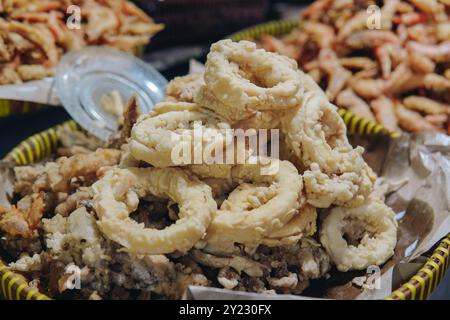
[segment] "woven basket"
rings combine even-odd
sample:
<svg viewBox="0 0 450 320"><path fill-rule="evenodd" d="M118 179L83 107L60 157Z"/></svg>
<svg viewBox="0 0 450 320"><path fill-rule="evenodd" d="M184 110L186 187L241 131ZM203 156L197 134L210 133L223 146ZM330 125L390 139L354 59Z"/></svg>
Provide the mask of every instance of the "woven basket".
<svg viewBox="0 0 450 320"><path fill-rule="evenodd" d="M19 114L25 114L33 111L37 111L49 107L46 105L37 103L20 101L4 99L0 99L0 118L8 117L12 115Z"/></svg>
<svg viewBox="0 0 450 320"><path fill-rule="evenodd" d="M450 233L437 246L422 268L409 280L392 293L386 300L426 300L442 280L450 266ZM55 152L58 142L56 131L58 127L54 127L30 137L9 153L4 160L11 161L18 165L30 164L41 160ZM0 261L0 297L10 300L46 300L48 297L29 287L23 277L12 272ZM375 122L363 119L341 108L339 112L346 124L349 134L359 134L375 139L380 136L387 136L396 137L399 133L391 133ZM295 21L274 21L246 29L229 37L236 41L244 39L256 40L263 34L278 35L289 32L298 25ZM74 121L69 121L61 125L76 130L81 130Z"/></svg>

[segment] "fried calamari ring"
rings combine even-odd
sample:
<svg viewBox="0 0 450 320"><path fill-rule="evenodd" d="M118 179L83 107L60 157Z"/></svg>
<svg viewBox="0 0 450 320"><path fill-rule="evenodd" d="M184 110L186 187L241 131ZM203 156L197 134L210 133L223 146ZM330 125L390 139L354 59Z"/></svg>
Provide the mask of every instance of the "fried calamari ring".
<svg viewBox="0 0 450 320"><path fill-rule="evenodd" d="M234 42L230 40L222 40L212 45L208 58L204 77L207 90L217 101L215 106L203 104L207 108L220 112L223 108L242 111L257 110L279 110L293 108L301 102L302 84L297 72L297 63L289 58L257 48L255 43L246 41Z"/></svg>
<svg viewBox="0 0 450 320"><path fill-rule="evenodd" d="M361 206L356 208L348 209L340 207L333 208L322 224L320 232L320 240L326 250L339 270L345 272L349 270L362 270L371 265L380 265L384 263L394 254L394 250L397 242L397 223L395 219L395 213L379 199L375 198L370 198ZM344 239L344 234L349 240Z"/></svg>
<svg viewBox="0 0 450 320"><path fill-rule="evenodd" d="M227 200L224 201L208 229L205 240L208 250L218 252L229 252L233 250L234 243L240 243L250 247L255 247L261 243L262 239L280 229L297 214L301 201L302 181L297 170L290 162L280 160L278 172L273 175L261 175L262 164L249 164L237 165L232 168L232 179L240 184L229 196Z"/></svg>
<svg viewBox="0 0 450 320"><path fill-rule="evenodd" d="M316 210L313 206L306 204L300 209L298 214L294 217L280 229L270 234L270 235L263 239L261 244L271 247L281 246L286 245L291 245L297 243L301 238L314 235L317 230L317 214Z"/></svg>
<svg viewBox="0 0 450 320"><path fill-rule="evenodd" d="M287 111L282 120L282 129L288 149L292 149L293 155L301 161L299 162L312 169L305 172L305 186L307 194L311 196L310 203L318 207L325 208L333 204L344 204L348 206L357 206L369 195L372 189L372 175L367 174L367 165L362 157L363 150L361 147L353 148L348 141L345 123L339 115L335 106L329 102L324 93L309 76L299 72L304 80L305 92L302 103L299 108ZM318 200L318 195L324 195L328 199Z"/></svg>
<svg viewBox="0 0 450 320"><path fill-rule="evenodd" d="M197 103L203 106L203 108L213 111L216 114L230 123L233 128L250 129L270 129L279 128L280 120L280 111L262 110L264 111L237 109L223 105L220 101L213 96L206 86L202 86L199 90L196 99Z"/></svg>
<svg viewBox="0 0 450 320"><path fill-rule="evenodd" d="M307 198L307 202L318 208L327 208L334 204L339 206L356 207L362 204L368 195L372 192L374 183L376 179L376 175L368 165L364 169L359 172L346 172L340 175L335 175L331 177L321 171L319 165L314 163L310 165L311 170L307 170L303 173L303 177Z"/></svg>
<svg viewBox="0 0 450 320"><path fill-rule="evenodd" d="M280 126L281 119L283 111L255 111L250 117L243 119L237 121L232 123L232 127L235 129L245 129L243 130L252 129L258 130L261 129L278 129Z"/></svg>
<svg viewBox="0 0 450 320"><path fill-rule="evenodd" d="M233 108L225 105L217 99L207 87L208 86L204 85L199 88L199 90L195 98L195 103L196 103L206 109L210 110L219 116L227 121L232 124L233 123L251 118L256 114L255 110L242 109L238 108Z"/></svg>
<svg viewBox="0 0 450 320"><path fill-rule="evenodd" d="M192 179L183 170L176 168L131 168L125 169L113 168L105 173L104 177L92 186L94 208L100 220L98 224L101 231L107 238L120 244L130 253L143 254L164 254L176 251L186 252L194 246L204 235L208 226L216 211L217 207L212 197L211 190L208 186L196 179ZM162 230L146 228L129 217L130 213L136 210L139 203L139 199L150 194L162 198L168 198L179 204L179 220Z"/></svg>
<svg viewBox="0 0 450 320"><path fill-rule="evenodd" d="M363 150L360 146L354 150L347 139L345 123L339 115L335 106L329 102L323 92L316 90L317 85L313 85L311 90L305 89L305 93L301 105L297 108L288 112L282 121L282 128L286 138L286 142L298 157L307 165L313 163L317 163L321 169L328 173L334 173L354 171L356 169L360 169L364 163L361 157ZM304 75L304 78L313 81L308 75Z"/></svg>
<svg viewBox="0 0 450 320"><path fill-rule="evenodd" d="M195 98L197 95L200 88L204 83L203 77L203 73L195 73L184 76L175 78L169 82L166 89L166 93L169 100L173 100L181 102L188 102L193 103Z"/></svg>
<svg viewBox="0 0 450 320"><path fill-rule="evenodd" d="M201 179L211 178L218 179L231 180L232 170L233 165L229 164L213 164L209 165L205 164L198 165L193 165L187 166L187 169Z"/></svg>
<svg viewBox="0 0 450 320"><path fill-rule="evenodd" d="M144 161L156 167L166 167L190 164L195 163L193 156L200 150L202 157L201 161L203 162L203 150L215 150L216 147L222 150L226 145L228 140L227 131L230 127L227 123L223 122L209 113L201 111L196 104L180 102L165 102L158 105L153 112L139 119L137 124L133 127L130 144L130 151L132 156L138 160ZM186 149L190 154L184 163L184 159L182 154ZM180 159L174 161L179 156ZM183 163L177 163L178 160ZM174 159L174 152L176 156Z"/></svg>

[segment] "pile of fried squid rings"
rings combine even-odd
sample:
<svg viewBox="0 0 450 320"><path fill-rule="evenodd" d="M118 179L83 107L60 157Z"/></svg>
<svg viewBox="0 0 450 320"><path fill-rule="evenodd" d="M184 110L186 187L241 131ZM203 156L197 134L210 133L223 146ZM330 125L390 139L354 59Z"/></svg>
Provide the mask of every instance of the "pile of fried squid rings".
<svg viewBox="0 0 450 320"><path fill-rule="evenodd" d="M137 254L166 254L176 252L185 253L194 248L210 254L221 255L231 254L243 248L250 253L261 245L272 247L297 244L302 237L315 236L319 224L318 238L339 271L364 269L371 265L381 265L393 255L397 240L397 224L393 211L372 193L376 175L362 158L363 148L351 146L346 135L346 128L335 107L311 78L297 68L297 63L289 58L257 48L255 44L247 41L235 42L224 40L212 45L204 72L174 79L167 88L168 98L156 106L150 114L141 115L130 130L129 138L122 146L122 158L119 165L102 169L101 177L91 188L94 209L98 217L98 225L104 236L122 246L125 251ZM273 174L261 175L262 162L238 164L179 164L173 160L173 150L186 141L195 141L190 148L216 148L218 143L235 146L224 133L227 129L246 129L280 130L280 159L276 159L279 168ZM150 228L136 222L129 215L137 209L139 200L151 196L167 198L179 205L178 220L164 229ZM195 136L199 123L203 130L201 137Z"/></svg>

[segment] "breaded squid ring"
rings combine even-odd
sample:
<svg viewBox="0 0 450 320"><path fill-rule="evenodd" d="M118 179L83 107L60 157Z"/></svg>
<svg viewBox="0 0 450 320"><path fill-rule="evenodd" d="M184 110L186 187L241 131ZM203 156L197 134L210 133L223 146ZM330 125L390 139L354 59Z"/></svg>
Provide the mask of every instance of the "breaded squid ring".
<svg viewBox="0 0 450 320"><path fill-rule="evenodd" d="M205 107L218 111L223 108L229 108L235 110L279 110L293 108L301 102L302 84L297 72L297 64L294 60L278 54L265 51L257 48L255 43L247 41L234 42L230 40L222 40L212 45L208 58L204 77L207 89L217 100L217 106L209 106L204 103Z"/></svg>
<svg viewBox="0 0 450 320"><path fill-rule="evenodd" d="M257 111L253 110L235 108L225 105L218 100L207 87L208 86L204 85L199 88L199 89L194 102L206 109L210 110L219 116L227 121L232 124L239 121L244 120L251 118L255 115Z"/></svg>
<svg viewBox="0 0 450 320"><path fill-rule="evenodd" d="M315 234L317 230L317 212L315 208L311 205L305 204L293 218L280 229L270 234L270 235L263 239L261 244L271 247L281 246L286 245L291 245L297 243L301 238L311 236Z"/></svg>
<svg viewBox="0 0 450 320"><path fill-rule="evenodd" d="M231 124L234 129L245 129L243 130L252 129L258 130L261 129L279 129L283 110L276 112L272 111L256 111L249 117L245 119L242 119L232 123Z"/></svg>
<svg viewBox="0 0 450 320"><path fill-rule="evenodd" d="M208 229L205 240L208 250L220 252L229 252L233 250L234 243L240 243L250 247L255 247L260 244L263 238L280 229L296 215L302 201L301 196L303 184L296 168L289 161L279 161L279 171L273 175L261 175L261 165L251 164L235 165L232 170L232 180L240 184L229 196L228 199L224 201Z"/></svg>
<svg viewBox="0 0 450 320"><path fill-rule="evenodd" d="M166 88L166 92L168 100L172 100L182 102L193 102L200 88L204 83L203 77L203 73L194 73L184 76L175 78L169 82Z"/></svg>
<svg viewBox="0 0 450 320"><path fill-rule="evenodd" d="M282 129L287 146L293 152L292 156L298 158L300 162L311 169L304 172L305 188L310 197L309 202L317 207L325 208L333 204L352 206L358 206L371 193L373 181L373 175L367 173L367 165L362 157L363 148L359 147L354 149L350 144L347 137L345 123L339 115L335 106L330 103L323 92L308 75L302 74L305 86L305 92L302 103L297 109L287 111L282 120ZM318 201L318 195L325 195L328 199Z"/></svg>
<svg viewBox="0 0 450 320"><path fill-rule="evenodd" d="M366 164L364 169L359 172L346 172L340 175L330 176L322 172L317 164L314 163L310 165L311 170L307 170L303 173L303 177L307 198L307 202L318 208L328 208L333 204L339 206L356 207L362 204L368 195L372 192L374 183L376 179L376 175L370 167Z"/></svg>
<svg viewBox="0 0 450 320"><path fill-rule="evenodd" d="M397 242L397 229L398 225L395 219L395 213L379 199L375 198L369 198L362 206L350 209L339 207L333 208L327 217L323 221L320 232L320 239L322 244L339 270L343 272L350 270L362 270L371 265L380 265L384 263L394 254L394 250ZM356 231L356 240L360 240L357 246L348 243L344 237L347 231ZM361 224L365 225L363 230Z"/></svg>
<svg viewBox="0 0 450 320"><path fill-rule="evenodd" d="M140 118L133 128L130 143L130 151L132 156L138 160L144 161L156 167L165 167L185 165L194 163L193 158L196 150L214 150L215 147L224 148L228 142L227 129L231 129L229 125L218 118L210 114L199 109L197 105L189 103L179 102L164 102L157 105L154 111L148 115ZM185 143L191 151L191 156L186 164L174 162L173 152L180 148ZM201 130L201 135L196 135L196 129ZM194 128L198 123L199 127Z"/></svg>
<svg viewBox="0 0 450 320"><path fill-rule="evenodd" d="M191 179L183 170L176 168L131 168L125 169L113 168L106 172L102 178L92 186L94 208L99 218L98 224L101 232L109 239L118 243L124 247L127 252L138 254L164 254L176 251L185 253L195 245L204 235L217 209L217 205L213 200L210 187L196 179ZM129 217L130 213L136 210L139 203L139 199L150 194L162 198L168 198L179 204L179 219L173 224L161 230L146 228Z"/></svg>
<svg viewBox="0 0 450 320"><path fill-rule="evenodd" d="M329 102L325 95L313 88L312 90L306 90L301 105L297 108L288 112L282 121L282 128L286 138L286 141L296 155L307 165L313 163L317 163L321 169L328 173L350 172L361 167L364 163L361 156L363 149L360 147L353 149L348 140L345 123L339 115L335 106ZM304 78L313 81L307 74ZM355 168L355 164L359 165Z"/></svg>
<svg viewBox="0 0 450 320"><path fill-rule="evenodd" d="M206 86L202 86L199 90L196 99L197 103L205 108L212 111L219 116L229 122L232 127L236 129L238 128L245 129L270 129L279 128L280 120L280 111L274 111L266 110L262 111L252 110L238 109L227 106L224 105L213 96Z"/></svg>

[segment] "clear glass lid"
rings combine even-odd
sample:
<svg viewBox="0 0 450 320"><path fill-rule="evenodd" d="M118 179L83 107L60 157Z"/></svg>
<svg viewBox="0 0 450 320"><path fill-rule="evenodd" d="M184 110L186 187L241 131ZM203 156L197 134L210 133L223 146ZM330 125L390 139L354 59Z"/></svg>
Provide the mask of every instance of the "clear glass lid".
<svg viewBox="0 0 450 320"><path fill-rule="evenodd" d="M135 57L113 49L102 47L88 47L81 50L68 53L62 59L56 71L55 83L58 96L62 104L75 121L85 129L102 140L106 140L119 129L118 117L105 107L105 97L113 95L118 96L125 105L132 96L136 94L142 113L148 113L154 105L164 99L167 80L152 66Z"/></svg>

